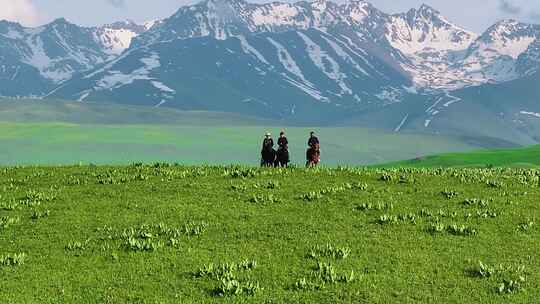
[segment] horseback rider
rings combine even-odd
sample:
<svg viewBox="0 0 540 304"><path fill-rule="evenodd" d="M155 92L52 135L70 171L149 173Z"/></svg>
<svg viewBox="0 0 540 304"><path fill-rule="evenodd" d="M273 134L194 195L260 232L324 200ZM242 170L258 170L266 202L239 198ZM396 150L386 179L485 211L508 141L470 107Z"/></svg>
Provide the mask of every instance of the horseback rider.
<svg viewBox="0 0 540 304"><path fill-rule="evenodd" d="M311 130L310 134L310 138L308 140L308 144L309 148L306 152L306 157L307 161L306 163L306 167L313 167L318 165L320 161L320 144L319 139L315 136L315 132Z"/></svg>
<svg viewBox="0 0 540 304"><path fill-rule="evenodd" d="M267 132L264 139L262 144L261 157L261 165L264 166L272 166L274 162L275 158L275 150L273 149L274 145L274 142L272 138L271 133Z"/></svg>
<svg viewBox="0 0 540 304"><path fill-rule="evenodd" d="M308 145L310 148L314 148L316 144L320 144L319 139L315 136L315 132L313 131L311 131L310 134L310 138L308 140Z"/></svg>
<svg viewBox="0 0 540 304"><path fill-rule="evenodd" d="M290 161L288 149L288 140L286 136L284 131L280 131L280 136L278 140L278 145L279 147L277 153L277 157L275 166L282 166L287 167Z"/></svg>
<svg viewBox="0 0 540 304"><path fill-rule="evenodd" d="M288 149L288 141L284 131L281 131L280 134L280 138L279 136L278 143L279 149L281 149L287 151Z"/></svg>
<svg viewBox="0 0 540 304"><path fill-rule="evenodd" d="M263 151L267 149L269 150L269 149L273 148L274 144L271 134L272 133L267 132L263 141L262 148Z"/></svg>

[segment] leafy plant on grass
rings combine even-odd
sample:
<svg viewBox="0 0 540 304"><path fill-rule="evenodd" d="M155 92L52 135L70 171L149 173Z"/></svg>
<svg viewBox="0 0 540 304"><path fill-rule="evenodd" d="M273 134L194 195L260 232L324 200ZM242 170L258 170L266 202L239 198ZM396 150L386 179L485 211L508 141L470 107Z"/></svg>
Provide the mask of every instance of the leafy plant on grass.
<svg viewBox="0 0 540 304"><path fill-rule="evenodd" d="M508 278L504 278L503 281L499 284L498 289L497 289L499 293L504 294L514 294L519 292L524 289L523 285L527 282L525 276L513 276L515 277Z"/></svg>
<svg viewBox="0 0 540 304"><path fill-rule="evenodd" d="M48 210L44 210L42 211L35 209L31 211L33 212L32 213L30 217L32 220L36 220L47 217L50 215L50 211Z"/></svg>
<svg viewBox="0 0 540 304"><path fill-rule="evenodd" d="M318 259L324 257L338 259L346 259L350 254L352 250L348 247L343 247L335 246L331 244L327 243L327 244L323 246L317 245L311 248L307 256L314 259Z"/></svg>
<svg viewBox="0 0 540 304"><path fill-rule="evenodd" d="M25 200L37 202L47 202L52 201L56 199L56 196L52 195L53 194L48 194L35 190L29 190L24 198Z"/></svg>
<svg viewBox="0 0 540 304"><path fill-rule="evenodd" d="M179 240L176 238L170 238L168 242L168 245L175 248L179 248L180 246L180 240Z"/></svg>
<svg viewBox="0 0 540 304"><path fill-rule="evenodd" d="M239 279L237 275L239 273L246 272L250 272L257 267L257 262L254 260L246 260L236 263L235 262L216 265L211 263L200 268L196 274L197 277L204 278L208 278L219 281L219 285L215 288L214 293L218 296L238 296L242 295L253 296L262 289L259 284L259 283L248 278L246 279Z"/></svg>
<svg viewBox="0 0 540 304"><path fill-rule="evenodd" d="M80 178L73 176L71 176L68 178L67 185L74 186L86 185L88 184L88 180L86 179Z"/></svg>
<svg viewBox="0 0 540 304"><path fill-rule="evenodd" d="M468 226L463 225L451 224L447 226L447 229L448 233L458 236L467 236L476 235L477 231L473 228Z"/></svg>
<svg viewBox="0 0 540 304"><path fill-rule="evenodd" d="M367 185L369 184L359 182L355 184L354 187L356 189L363 191L367 190L369 186Z"/></svg>
<svg viewBox="0 0 540 304"><path fill-rule="evenodd" d="M485 208L489 207L489 203L485 200L473 198L474 199L467 199L462 202L463 205L468 206L478 206L484 208Z"/></svg>
<svg viewBox="0 0 540 304"><path fill-rule="evenodd" d="M216 279L220 279L226 277L234 277L235 272L251 271L258 267L257 261L253 260L246 259L236 263L237 262L225 263L216 265L212 263L203 265L196 274L199 277L211 277Z"/></svg>
<svg viewBox="0 0 540 304"><path fill-rule="evenodd" d="M282 200L276 196L272 194L265 195L261 194L262 195L253 195L249 200L249 202L256 204L267 204L282 203Z"/></svg>
<svg viewBox="0 0 540 304"><path fill-rule="evenodd" d="M452 190L446 189L440 193L448 199L452 199L458 196L459 194L459 192Z"/></svg>
<svg viewBox="0 0 540 304"><path fill-rule="evenodd" d="M429 233L436 234L445 232L453 235L460 236L473 236L477 234L477 230L473 228L468 226L455 224L451 224L447 225L437 222L436 223L432 223L428 226L427 230Z"/></svg>
<svg viewBox="0 0 540 304"><path fill-rule="evenodd" d="M393 181L395 178L394 176L386 172L384 172L379 179L380 181L389 182Z"/></svg>
<svg viewBox="0 0 540 304"><path fill-rule="evenodd" d="M19 201L20 205L22 205L28 207L35 207L39 206L43 203L49 202L55 200L57 196L50 194L46 194L46 193L35 190L30 190L28 191L27 191L25 196Z"/></svg>
<svg viewBox="0 0 540 304"><path fill-rule="evenodd" d="M258 282L249 280L243 282L233 279L228 279L224 278L220 280L220 284L215 290L215 294L222 297L233 296L238 296L242 295L253 296L262 290Z"/></svg>
<svg viewBox="0 0 540 304"><path fill-rule="evenodd" d="M482 219L492 218L496 218L499 216L500 212L495 211L487 209L483 210L477 210L476 213L476 217Z"/></svg>
<svg viewBox="0 0 540 304"><path fill-rule="evenodd" d="M21 207L19 207L20 205L14 202L7 202L4 201L0 202L0 209L2 210L9 211L13 211L18 209Z"/></svg>
<svg viewBox="0 0 540 304"><path fill-rule="evenodd" d="M273 181L269 181L266 183L257 183L252 186L256 189L262 188L264 189L273 190L279 188L279 182Z"/></svg>
<svg viewBox="0 0 540 304"><path fill-rule="evenodd" d="M369 203L363 203L363 204L356 206L356 208L354 209L361 211L377 211L388 210L392 210L395 208L394 207L393 203L375 203L377 204Z"/></svg>
<svg viewBox="0 0 540 304"><path fill-rule="evenodd" d="M310 274L309 278L305 277L301 279L294 283L293 287L297 290L315 290L322 289L328 284L349 283L353 282L356 278L354 271L352 269L349 273L339 272L332 264L323 262L318 262L314 270Z"/></svg>
<svg viewBox="0 0 540 304"><path fill-rule="evenodd" d="M237 169L225 170L224 174L222 174L226 177L235 178L252 178L256 177L260 174L259 173L256 169L250 168L245 168L241 169Z"/></svg>
<svg viewBox="0 0 540 304"><path fill-rule="evenodd" d="M244 185L231 185L231 189L235 191L242 192L243 192L247 191L247 187Z"/></svg>
<svg viewBox="0 0 540 304"><path fill-rule="evenodd" d="M398 182L400 184L414 184L416 181L413 177L405 175L400 175Z"/></svg>
<svg viewBox="0 0 540 304"><path fill-rule="evenodd" d="M384 214L379 217L377 221L380 225L388 225L395 224L399 223L399 220L397 216L396 215L392 215Z"/></svg>
<svg viewBox="0 0 540 304"><path fill-rule="evenodd" d="M3 217L0 217L0 229L5 229L20 222L20 218L18 217L12 217L7 216Z"/></svg>
<svg viewBox="0 0 540 304"><path fill-rule="evenodd" d="M390 225L402 223L407 223L416 224L416 220L417 218L415 214L413 213L408 213L406 214L391 215L385 214L381 215L377 220L377 223L381 225Z"/></svg>
<svg viewBox="0 0 540 304"><path fill-rule="evenodd" d="M305 201L311 202L314 201L319 200L323 198L323 195L319 192L310 192L303 194L300 198Z"/></svg>
<svg viewBox="0 0 540 304"><path fill-rule="evenodd" d="M334 186L330 186L317 191L312 191L304 194L300 196L300 199L311 202L312 201L320 200L321 199L326 195L334 194L357 188L358 185L356 186L350 183L345 183L343 184ZM359 187L363 188L363 184L360 184Z"/></svg>
<svg viewBox="0 0 540 304"><path fill-rule="evenodd" d="M25 253L15 253L17 254L12 254L0 255L0 266L19 266L24 264L26 260L27 256Z"/></svg>
<svg viewBox="0 0 540 304"><path fill-rule="evenodd" d="M164 247L164 245L163 241L159 240L147 239L138 239L133 237L129 237L125 242L124 245L127 250L134 251L155 251L159 249Z"/></svg>
<svg viewBox="0 0 540 304"><path fill-rule="evenodd" d="M472 276L484 279L492 280L496 281L494 290L501 294L514 294L523 290L526 283L526 270L524 266L505 266L502 264L495 266L489 265L479 261L478 265L471 268L469 272Z"/></svg>
<svg viewBox="0 0 540 304"><path fill-rule="evenodd" d="M208 227L208 223L204 222L205 221L197 222L191 221L186 223L185 222L183 229L184 234L188 236L199 236L201 235L205 232Z"/></svg>
<svg viewBox="0 0 540 304"><path fill-rule="evenodd" d="M523 222L518 225L518 230L522 232L527 232L531 230L534 227L535 223L533 220L528 220L524 222Z"/></svg>
<svg viewBox="0 0 540 304"><path fill-rule="evenodd" d="M486 184L488 187L493 188L503 188L504 186L505 185L501 182L496 181L494 180L490 180L492 181L487 181Z"/></svg>
<svg viewBox="0 0 540 304"><path fill-rule="evenodd" d="M69 251L84 251L89 242L89 240L88 240L84 242L74 241L69 242L65 247L66 250Z"/></svg>
<svg viewBox="0 0 540 304"><path fill-rule="evenodd" d="M445 232L446 230L446 225L445 225L441 223L437 222L435 223L431 223L428 227L427 231L434 234L439 233Z"/></svg>

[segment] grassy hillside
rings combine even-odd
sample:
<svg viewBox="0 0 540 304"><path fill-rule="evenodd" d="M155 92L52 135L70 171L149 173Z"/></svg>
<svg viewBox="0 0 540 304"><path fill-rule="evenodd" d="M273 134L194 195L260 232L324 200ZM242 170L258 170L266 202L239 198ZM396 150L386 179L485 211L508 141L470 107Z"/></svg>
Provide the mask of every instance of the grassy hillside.
<svg viewBox="0 0 540 304"><path fill-rule="evenodd" d="M499 170L412 170L386 171L375 169L341 170L260 170L238 167L182 167L157 164L153 166L108 167L3 168L0 175L0 296L4 303L434 303L535 303L540 296L540 267L538 252L540 241L538 198L538 170L503 169Z"/></svg>
<svg viewBox="0 0 540 304"><path fill-rule="evenodd" d="M417 133L427 133L461 137L465 141L475 145L482 145L486 148L512 148L516 146L526 146L540 143L540 120L535 113L540 113L540 105L538 101L540 94L540 73L508 82L496 84L488 84L461 89L448 94L412 96L404 99L397 103L369 112L350 113L350 117L339 122L344 126L354 126L393 130L399 127L399 130Z"/></svg>
<svg viewBox="0 0 540 304"><path fill-rule="evenodd" d="M495 150L484 150L461 153L451 153L418 158L411 160L397 162L384 165L386 167L484 167L488 166L505 167L536 167L540 166L540 145L517 149Z"/></svg>
<svg viewBox="0 0 540 304"><path fill-rule="evenodd" d="M49 122L60 122L78 124L130 124L191 125L219 126L228 125L246 126L255 125L274 125L278 123L265 119L230 113L195 111L184 111L168 108L158 108L117 104L66 101L62 100L41 100L0 98L0 122L36 123Z"/></svg>

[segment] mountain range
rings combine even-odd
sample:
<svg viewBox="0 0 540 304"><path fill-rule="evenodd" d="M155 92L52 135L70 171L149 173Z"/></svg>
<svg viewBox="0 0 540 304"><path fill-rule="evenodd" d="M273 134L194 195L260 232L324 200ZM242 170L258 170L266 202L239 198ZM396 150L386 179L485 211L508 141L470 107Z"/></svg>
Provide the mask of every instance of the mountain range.
<svg viewBox="0 0 540 304"><path fill-rule="evenodd" d="M310 2L253 4L242 0L205 0L197 4L182 7L170 17L140 25L128 21L92 28L80 27L61 18L39 28L26 28L16 23L0 21L0 95L49 97L87 101L99 101L193 110L227 111L313 124L354 124L403 131L451 132L509 141L519 138L519 143L531 143L540 140L534 131L540 122L540 95L534 85L540 80L540 25L522 23L512 20L501 20L479 35L454 24L433 8L425 5L401 14L386 14L366 1L354 0L340 4L325 0ZM527 88L533 94L515 88ZM495 129L487 131L486 124Z"/></svg>

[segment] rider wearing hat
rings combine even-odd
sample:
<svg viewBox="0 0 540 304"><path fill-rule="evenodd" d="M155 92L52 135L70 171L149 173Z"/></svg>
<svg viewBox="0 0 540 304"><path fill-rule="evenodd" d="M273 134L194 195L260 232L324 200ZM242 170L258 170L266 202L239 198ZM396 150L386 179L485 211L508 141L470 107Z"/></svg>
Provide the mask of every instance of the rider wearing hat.
<svg viewBox="0 0 540 304"><path fill-rule="evenodd" d="M310 138L308 140L308 145L310 148L314 148L316 144L320 144L319 139L315 136L315 132L313 131L311 131L310 134Z"/></svg>
<svg viewBox="0 0 540 304"><path fill-rule="evenodd" d="M278 140L278 145L279 147L277 153L277 164L280 166L288 166L290 159L288 148L288 141L284 131L280 131L280 136Z"/></svg>
<svg viewBox="0 0 540 304"><path fill-rule="evenodd" d="M270 132L267 132L263 141L262 147L262 151L263 150L270 148L273 148L274 144L272 137Z"/></svg>
<svg viewBox="0 0 540 304"><path fill-rule="evenodd" d="M281 131L280 134L280 136L278 140L278 144L279 148L284 150L287 151L288 149L288 141L284 131Z"/></svg>

